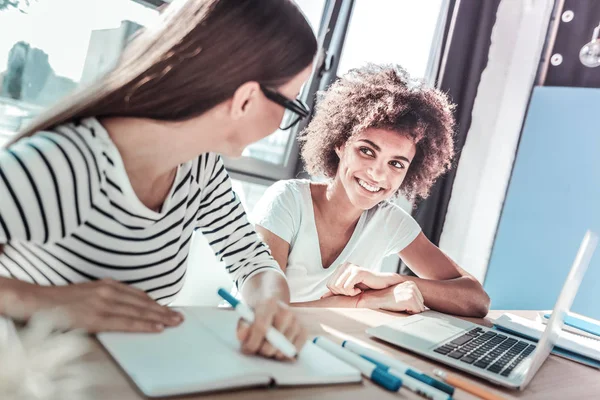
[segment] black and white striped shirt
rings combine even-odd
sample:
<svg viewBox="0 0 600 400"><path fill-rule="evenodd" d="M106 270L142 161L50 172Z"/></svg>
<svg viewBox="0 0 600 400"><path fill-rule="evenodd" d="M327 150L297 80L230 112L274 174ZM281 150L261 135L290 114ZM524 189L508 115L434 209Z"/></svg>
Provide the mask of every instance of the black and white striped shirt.
<svg viewBox="0 0 600 400"><path fill-rule="evenodd" d="M269 269L282 273L266 246L258 238L231 186L231 182L219 155L206 153L194 160L180 165L172 188L159 212L152 211L142 204L133 191L119 153L103 126L93 117L74 123L62 125L51 131L44 131L0 151L0 243L7 243L4 254L0 255L0 276L11 277L42 285L64 285L109 277L138 287L163 304L171 302L183 286L193 229L199 229L207 238L217 257L225 262L228 271L239 288L252 274Z"/></svg>

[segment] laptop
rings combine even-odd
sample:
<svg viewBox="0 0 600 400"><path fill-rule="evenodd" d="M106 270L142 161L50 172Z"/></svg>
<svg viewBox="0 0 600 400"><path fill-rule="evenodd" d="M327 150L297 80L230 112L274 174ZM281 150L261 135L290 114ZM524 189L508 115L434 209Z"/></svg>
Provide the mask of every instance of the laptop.
<svg viewBox="0 0 600 400"><path fill-rule="evenodd" d="M428 311L405 318L400 318L392 323L367 329L367 333L374 337L469 373L505 387L523 389L527 386L548 356L557 341L566 316L574 299L598 242L598 235L588 230L585 236L553 310L549 321L539 342L528 341L523 338L477 325L461 319L433 311Z"/></svg>

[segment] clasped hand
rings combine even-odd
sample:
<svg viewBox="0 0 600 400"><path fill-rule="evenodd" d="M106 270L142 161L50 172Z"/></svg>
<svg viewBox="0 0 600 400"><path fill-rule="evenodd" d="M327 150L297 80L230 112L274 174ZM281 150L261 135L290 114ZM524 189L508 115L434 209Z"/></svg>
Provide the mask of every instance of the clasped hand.
<svg viewBox="0 0 600 400"><path fill-rule="evenodd" d="M360 296L357 302L357 307L361 307L401 312L406 312L411 314L423 312L425 308L423 296L415 283L409 280L401 280L399 275L391 274L381 274L350 263L343 263L331 276L327 283L328 292L322 298L339 295L346 296Z"/></svg>

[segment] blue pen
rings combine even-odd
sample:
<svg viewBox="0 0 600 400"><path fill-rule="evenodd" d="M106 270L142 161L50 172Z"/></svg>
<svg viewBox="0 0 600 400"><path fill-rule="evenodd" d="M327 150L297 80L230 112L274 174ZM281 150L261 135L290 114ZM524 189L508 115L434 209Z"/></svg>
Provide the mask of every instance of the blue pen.
<svg viewBox="0 0 600 400"><path fill-rule="evenodd" d="M403 381L403 386L412 391L430 400L451 400L452 398L450 395L423 382L401 372L391 368L385 364L377 361L368 356L362 355L360 356L373 363L389 373L402 379Z"/></svg>
<svg viewBox="0 0 600 400"><path fill-rule="evenodd" d="M401 373L409 376L446 393L452 396L454 393L454 387L435 379L412 367L400 361L384 355L376 351L366 348L351 341L343 341L342 346L362 356L365 355L372 359L389 366L393 369Z"/></svg>
<svg viewBox="0 0 600 400"><path fill-rule="evenodd" d="M389 373L383 369L378 367L373 363L364 359L359 356L324 337L316 337L313 341L315 344L325 350L339 359L344 361L358 369L362 374L369 378L375 383L384 388L391 391L398 391L402 385L402 379Z"/></svg>
<svg viewBox="0 0 600 400"><path fill-rule="evenodd" d="M297 354L295 346L280 332L272 326L268 328L265 336L268 342L285 355L290 358L294 358ZM217 293L230 304L243 319L250 323L254 322L254 312L247 306L234 297L228 292L222 288L220 288Z"/></svg>

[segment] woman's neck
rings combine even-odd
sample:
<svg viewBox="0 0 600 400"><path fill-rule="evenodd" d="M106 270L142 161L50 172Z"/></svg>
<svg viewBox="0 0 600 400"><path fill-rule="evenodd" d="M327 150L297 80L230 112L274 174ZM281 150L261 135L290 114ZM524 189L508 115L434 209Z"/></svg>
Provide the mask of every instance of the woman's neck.
<svg viewBox="0 0 600 400"><path fill-rule="evenodd" d="M352 204L346 193L345 188L337 179L329 181L326 185L317 185L318 189L312 196L314 203L321 217L326 224L330 224L337 227L353 228L360 217L363 211Z"/></svg>
<svg viewBox="0 0 600 400"><path fill-rule="evenodd" d="M224 129L218 129L220 125L210 111L189 121L177 122L167 122L148 119L124 117L105 118L100 121L108 132L111 139L119 151L125 165L128 174L131 178L141 175L151 180L169 175L178 166L193 159L206 152L220 152L226 133Z"/></svg>

